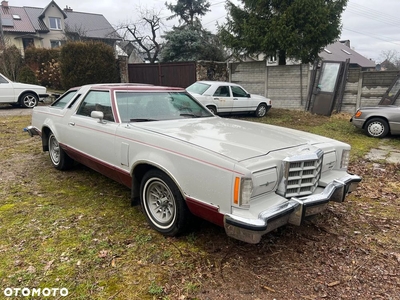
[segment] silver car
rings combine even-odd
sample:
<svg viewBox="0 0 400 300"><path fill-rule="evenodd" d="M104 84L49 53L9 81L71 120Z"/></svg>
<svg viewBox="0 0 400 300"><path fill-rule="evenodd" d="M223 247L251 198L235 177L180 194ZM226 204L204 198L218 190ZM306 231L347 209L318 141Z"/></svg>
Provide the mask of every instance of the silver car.
<svg viewBox="0 0 400 300"><path fill-rule="evenodd" d="M369 107L360 108L356 111L355 115L351 118L350 122L355 126L359 128L364 129L367 135L372 137L383 138L389 134L396 135L400 134L400 107L393 105L387 105L383 106Z"/></svg>

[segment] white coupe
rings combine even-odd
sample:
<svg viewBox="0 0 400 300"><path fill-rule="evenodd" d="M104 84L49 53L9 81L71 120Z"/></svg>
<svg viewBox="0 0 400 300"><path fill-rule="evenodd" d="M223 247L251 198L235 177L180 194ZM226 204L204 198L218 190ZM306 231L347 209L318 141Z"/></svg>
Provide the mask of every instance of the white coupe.
<svg viewBox="0 0 400 300"><path fill-rule="evenodd" d="M45 87L37 85L29 84L14 82L10 80L2 74L0 74L0 103L6 103L18 105L26 108L30 108L34 107L44 98L48 97Z"/></svg>
<svg viewBox="0 0 400 300"><path fill-rule="evenodd" d="M190 93L190 94L215 114L251 113L258 117L264 117L272 105L271 100L262 96L248 93L244 88L237 84L228 82L212 81L197 81L185 89Z"/></svg>
<svg viewBox="0 0 400 300"><path fill-rule="evenodd" d="M40 106L33 108L32 125L27 128L29 135L41 135L43 150L49 152L50 159L55 168L62 170L72 167L75 160L131 188L131 202L140 204L151 227L164 235L173 236L183 232L192 214L224 227L228 236L250 243L258 243L263 235L278 227L288 224L300 225L303 219L323 211L330 201L342 202L347 194L355 189L362 178L347 172L350 148L347 144L324 137L291 129L215 116L183 89L129 84L96 84L70 90L50 106Z"/></svg>

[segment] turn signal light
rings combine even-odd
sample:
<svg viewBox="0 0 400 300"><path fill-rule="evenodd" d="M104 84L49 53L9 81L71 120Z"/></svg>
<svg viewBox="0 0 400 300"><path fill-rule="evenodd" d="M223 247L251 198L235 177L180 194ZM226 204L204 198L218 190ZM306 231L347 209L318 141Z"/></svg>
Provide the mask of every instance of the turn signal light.
<svg viewBox="0 0 400 300"><path fill-rule="evenodd" d="M357 118L361 116L362 114L362 112L358 110L355 114L356 119Z"/></svg>
<svg viewBox="0 0 400 300"><path fill-rule="evenodd" d="M234 204L238 205L239 203L239 192L240 182L240 178L238 177L235 178L234 189Z"/></svg>

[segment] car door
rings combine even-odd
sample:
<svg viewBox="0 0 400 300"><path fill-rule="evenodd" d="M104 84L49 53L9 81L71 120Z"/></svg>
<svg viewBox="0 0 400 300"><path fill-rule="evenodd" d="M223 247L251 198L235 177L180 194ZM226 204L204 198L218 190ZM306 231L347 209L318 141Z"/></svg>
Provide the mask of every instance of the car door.
<svg viewBox="0 0 400 300"><path fill-rule="evenodd" d="M0 103L5 103L16 102L17 100L16 98L15 100L13 84L6 79L6 78L1 75L0 76Z"/></svg>
<svg viewBox="0 0 400 300"><path fill-rule="evenodd" d="M213 98L213 103L217 106L218 110L218 112L231 112L233 107L233 100L229 86L230 85L219 85L216 89L212 96Z"/></svg>
<svg viewBox="0 0 400 300"><path fill-rule="evenodd" d="M115 140L115 133L119 124L115 122L114 113L112 109L110 91L101 91L91 90L85 96L83 100L79 105L75 113L70 116L68 122L68 129L63 133L64 139L64 143L78 152L85 160L85 164L101 173L106 173L109 177L113 178L110 168L114 168L116 163L115 148L114 144ZM90 117L92 111L102 111L104 115L104 120Z"/></svg>
<svg viewBox="0 0 400 300"><path fill-rule="evenodd" d="M232 85L231 87L233 99L233 107L232 112L254 111L256 110L258 104L258 100L251 99L250 94L249 94L242 88L240 86Z"/></svg>

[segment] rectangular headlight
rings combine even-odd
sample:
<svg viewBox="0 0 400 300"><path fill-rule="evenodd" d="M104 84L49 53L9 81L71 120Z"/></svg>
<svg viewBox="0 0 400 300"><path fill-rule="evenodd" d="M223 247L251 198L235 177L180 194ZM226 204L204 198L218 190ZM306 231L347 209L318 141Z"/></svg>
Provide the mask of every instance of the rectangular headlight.
<svg viewBox="0 0 400 300"><path fill-rule="evenodd" d="M241 190L240 201L240 205L249 205L250 203L250 199L252 194L253 188L253 184L252 179L248 178L242 178L241 181Z"/></svg>
<svg viewBox="0 0 400 300"><path fill-rule="evenodd" d="M340 166L340 168L345 169L347 169L349 164L350 156L350 150L343 150L342 153L341 161Z"/></svg>

